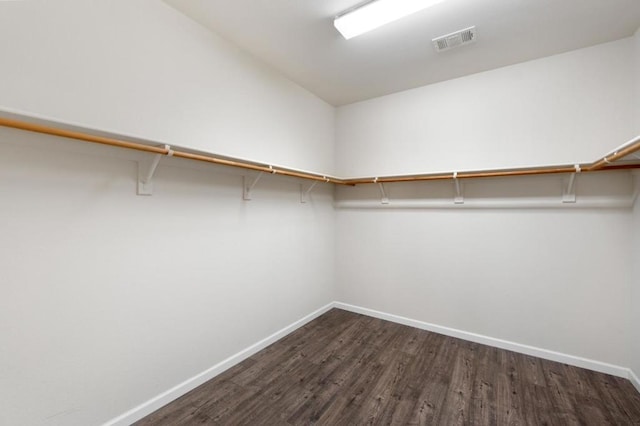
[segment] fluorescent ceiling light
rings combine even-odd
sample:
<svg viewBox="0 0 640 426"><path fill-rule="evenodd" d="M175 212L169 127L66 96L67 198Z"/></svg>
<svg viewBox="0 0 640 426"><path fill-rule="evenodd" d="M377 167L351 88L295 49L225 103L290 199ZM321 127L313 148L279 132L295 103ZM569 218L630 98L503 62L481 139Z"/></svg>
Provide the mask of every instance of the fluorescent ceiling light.
<svg viewBox="0 0 640 426"><path fill-rule="evenodd" d="M377 0L366 3L362 6L338 16L334 21L334 25L346 40L357 36L404 17L439 3L445 0Z"/></svg>

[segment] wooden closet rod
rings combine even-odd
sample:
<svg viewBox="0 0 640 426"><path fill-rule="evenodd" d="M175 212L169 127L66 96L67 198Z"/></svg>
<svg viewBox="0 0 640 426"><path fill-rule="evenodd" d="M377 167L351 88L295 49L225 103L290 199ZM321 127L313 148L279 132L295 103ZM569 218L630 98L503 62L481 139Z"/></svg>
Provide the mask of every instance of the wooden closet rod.
<svg viewBox="0 0 640 426"><path fill-rule="evenodd" d="M0 117L0 126L73 139L88 142L142 151L156 154L169 155L171 151L173 156L193 160L275 174L344 185L440 180L519 176L586 172L640 168L640 163L626 164L610 164L640 150L640 136L615 151L590 164L547 167L521 168L494 170L438 173L430 174L419 174L379 177L368 177L344 179L335 177L287 169L264 164L252 163L241 160L223 158L212 155L199 154L173 149L120 140L112 138L93 135L85 133Z"/></svg>
<svg viewBox="0 0 640 426"><path fill-rule="evenodd" d="M410 182L419 181L482 178L538 175L551 174L561 174L581 172L594 172L599 171L633 169L640 168L640 163L618 164L612 164L613 162L621 159L640 150L640 135L628 143L619 148L613 154L609 154L598 160L590 164L579 165L565 165L550 167L521 168L494 170L438 173L430 174L422 174L376 177L356 178L343 180L344 184L352 185L378 183Z"/></svg>
<svg viewBox="0 0 640 426"><path fill-rule="evenodd" d="M562 167L548 168L510 169L487 171L477 171L459 172L455 173L451 172L434 174L412 175L390 176L386 177L346 179L344 182L352 185L374 183L384 183L407 182L437 180L451 180L456 178L461 179L499 177L536 175L547 174L570 173L575 173L577 169L573 166L560 166Z"/></svg>
<svg viewBox="0 0 640 426"><path fill-rule="evenodd" d="M616 161L634 153L640 150L640 135L627 144L619 148L613 154L607 155L591 164L587 166L587 171L595 171L608 168L614 168L610 164Z"/></svg>
<svg viewBox="0 0 640 426"><path fill-rule="evenodd" d="M176 149L168 149L164 147L151 146L139 143L124 141L112 138L97 136L85 133L63 129L16 120L0 117L0 126L73 139L88 142L130 149L158 154L167 155L172 151L172 155L176 157L205 162L269 173L319 181L342 184L342 180L329 176L297 171L266 165L250 163L239 160L232 160L209 155L197 154Z"/></svg>

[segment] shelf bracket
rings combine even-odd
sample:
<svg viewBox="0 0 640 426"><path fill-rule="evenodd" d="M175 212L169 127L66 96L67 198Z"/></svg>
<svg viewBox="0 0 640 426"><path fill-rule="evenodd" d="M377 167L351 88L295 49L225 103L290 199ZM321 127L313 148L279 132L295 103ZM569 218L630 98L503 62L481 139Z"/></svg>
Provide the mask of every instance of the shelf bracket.
<svg viewBox="0 0 640 426"><path fill-rule="evenodd" d="M378 184L381 195L381 204L389 204L389 199L385 190L384 184L376 181L378 181L378 177L374 178L374 183L376 183Z"/></svg>
<svg viewBox="0 0 640 426"><path fill-rule="evenodd" d="M147 156L142 160L138 161L138 172L137 195L142 195L149 196L153 194L153 183L152 179L160 160L165 154L152 154L154 155ZM164 145L164 148L167 149L167 156L173 156L174 151L171 150L169 145Z"/></svg>
<svg viewBox="0 0 640 426"><path fill-rule="evenodd" d="M575 167L576 172L572 173L568 178L564 180L564 185L562 197L562 203L576 203L575 182L577 173L581 172L581 166L577 164L573 167Z"/></svg>
<svg viewBox="0 0 640 426"><path fill-rule="evenodd" d="M301 203L305 203L309 200L308 199L310 193L316 185L317 185L318 181L314 181L305 191L303 184L300 184L300 201Z"/></svg>
<svg viewBox="0 0 640 426"><path fill-rule="evenodd" d="M453 177L455 189L454 202L454 204L464 204L463 186L458 177L458 173L454 171Z"/></svg>
<svg viewBox="0 0 640 426"><path fill-rule="evenodd" d="M319 182L320 181L315 181L306 189L305 189L303 184L300 185L300 202L303 203L307 203L309 199L309 195L310 193L313 189ZM330 179L325 176L323 176L324 183L325 182L330 182Z"/></svg>
<svg viewBox="0 0 640 426"><path fill-rule="evenodd" d="M245 176L243 176L243 198L246 202L247 201L251 200L251 192L261 178L264 174L266 172L259 172L257 176L251 181Z"/></svg>

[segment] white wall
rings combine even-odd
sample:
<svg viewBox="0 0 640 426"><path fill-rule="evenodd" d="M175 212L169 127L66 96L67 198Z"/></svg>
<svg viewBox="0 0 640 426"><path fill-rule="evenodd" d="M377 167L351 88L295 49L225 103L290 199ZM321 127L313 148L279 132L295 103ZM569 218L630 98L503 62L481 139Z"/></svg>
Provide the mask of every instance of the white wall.
<svg viewBox="0 0 640 426"><path fill-rule="evenodd" d="M31 425L84 425L105 422L184 381L333 300L333 214L331 187L314 188L312 204L299 203L299 181L269 175L260 181L250 202L242 201L241 176L231 170L164 158L155 178L155 194L151 197L136 197L136 161L142 154L66 141L0 128L0 361L0 424ZM331 172L333 159L334 109L156 0L36 1L0 3L0 96L2 107L115 132L272 163Z"/></svg>
<svg viewBox="0 0 640 426"><path fill-rule="evenodd" d="M333 168L333 134L334 108L193 22L159 0L62 0L58 1L35 0L26 2L0 2L0 107L15 109L81 125L274 164L331 173Z"/></svg>
<svg viewBox="0 0 640 426"><path fill-rule="evenodd" d="M635 105L635 130L636 134L640 134L640 27L636 32L634 36L635 55L635 67L634 71L635 85L635 95L634 99Z"/></svg>
<svg viewBox="0 0 640 426"><path fill-rule="evenodd" d="M242 177L228 169L195 166L183 160L163 160L156 174L154 196L135 196L136 176L135 154L112 153L114 149L56 141L50 138L0 128L1 155L0 160L0 272L0 360L0 425L96 425L113 418L182 382L330 302L333 297L333 216L331 187L316 187L310 204L300 204L298 181L269 175L261 180L249 202L242 201Z"/></svg>
<svg viewBox="0 0 640 426"><path fill-rule="evenodd" d="M628 351L629 328L627 310L630 290L629 269L631 262L631 213L629 209L479 209L458 210L450 209L353 209L339 210L337 216L337 253L336 274L340 301L437 325L626 367L630 361ZM357 195L341 194L340 200L358 199ZM428 185L414 190L428 193Z"/></svg>
<svg viewBox="0 0 640 426"><path fill-rule="evenodd" d="M226 169L194 165L175 159L164 159L156 175L153 197L135 197L136 160L142 155L0 129L0 236L0 337L0 401L0 424L96 424L116 416L200 372L339 296L340 300L440 324L628 366L626 313L622 308L629 295L630 211L510 211L450 212L340 210L335 224L330 187L313 189L313 204L299 204L298 181L270 176L261 180L250 203L241 200L241 175ZM333 170L334 109L161 3L151 0L0 2L0 97L3 107L124 134L278 164L328 172ZM343 174L409 172L589 160L630 137L632 95L631 43L630 39L340 108L336 154ZM469 110L478 115L463 127L450 119L451 114ZM333 248L337 247L339 266L335 280Z"/></svg>
<svg viewBox="0 0 640 426"><path fill-rule="evenodd" d="M629 38L618 41L448 81L338 108L337 117L336 157L338 175L380 175L586 162L590 162L630 139L634 134L632 126L633 84L633 40Z"/></svg>
<svg viewBox="0 0 640 426"><path fill-rule="evenodd" d="M638 326L640 323L640 196L636 201L633 212L633 221L632 225L633 229L634 246L632 254L632 283L631 312L631 322L630 326L631 334L631 363L630 367L634 373L636 377L640 380L640 326ZM640 185L640 174L637 179L638 185ZM640 386L640 381L638 381L635 386Z"/></svg>
<svg viewBox="0 0 640 426"><path fill-rule="evenodd" d="M633 292L631 300L631 329L632 333L631 340L632 350L631 348L632 360L631 368L640 380L640 325L640 290L640 198L637 198L634 208L634 217L633 228L634 242L635 246L632 261L632 286ZM636 132L640 135L640 28L635 34L634 38L635 42L635 58L636 62L635 75L635 85L636 89L635 94L636 116ZM640 175L637 175L637 184L640 185ZM640 386L639 381L636 386Z"/></svg>
<svg viewBox="0 0 640 426"><path fill-rule="evenodd" d="M579 205L628 206L620 209L568 208L513 209L524 201L532 206L561 207L562 177L465 181L465 205L495 203L511 207L507 209L453 209L453 183L386 185L391 204L383 211L376 186L337 189L337 252L336 274L340 301L447 327L625 367L640 358L629 351L630 336L638 329L630 321L631 268L634 224L629 202L632 189L630 174L611 176L579 176L577 183ZM634 64L634 38L627 39L457 79L338 108L336 146L337 172L347 176L397 174L555 164L592 161L635 136L633 87L639 77Z"/></svg>

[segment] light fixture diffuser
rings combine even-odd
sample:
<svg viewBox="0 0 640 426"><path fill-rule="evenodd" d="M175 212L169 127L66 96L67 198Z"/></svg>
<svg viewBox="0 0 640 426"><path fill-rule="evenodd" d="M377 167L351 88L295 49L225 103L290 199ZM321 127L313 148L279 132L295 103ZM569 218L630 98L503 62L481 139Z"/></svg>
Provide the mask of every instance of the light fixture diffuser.
<svg viewBox="0 0 640 426"><path fill-rule="evenodd" d="M409 15L442 2L446 0L375 0L347 12L335 18L334 25L338 31L342 34L345 39L349 39L357 36Z"/></svg>

